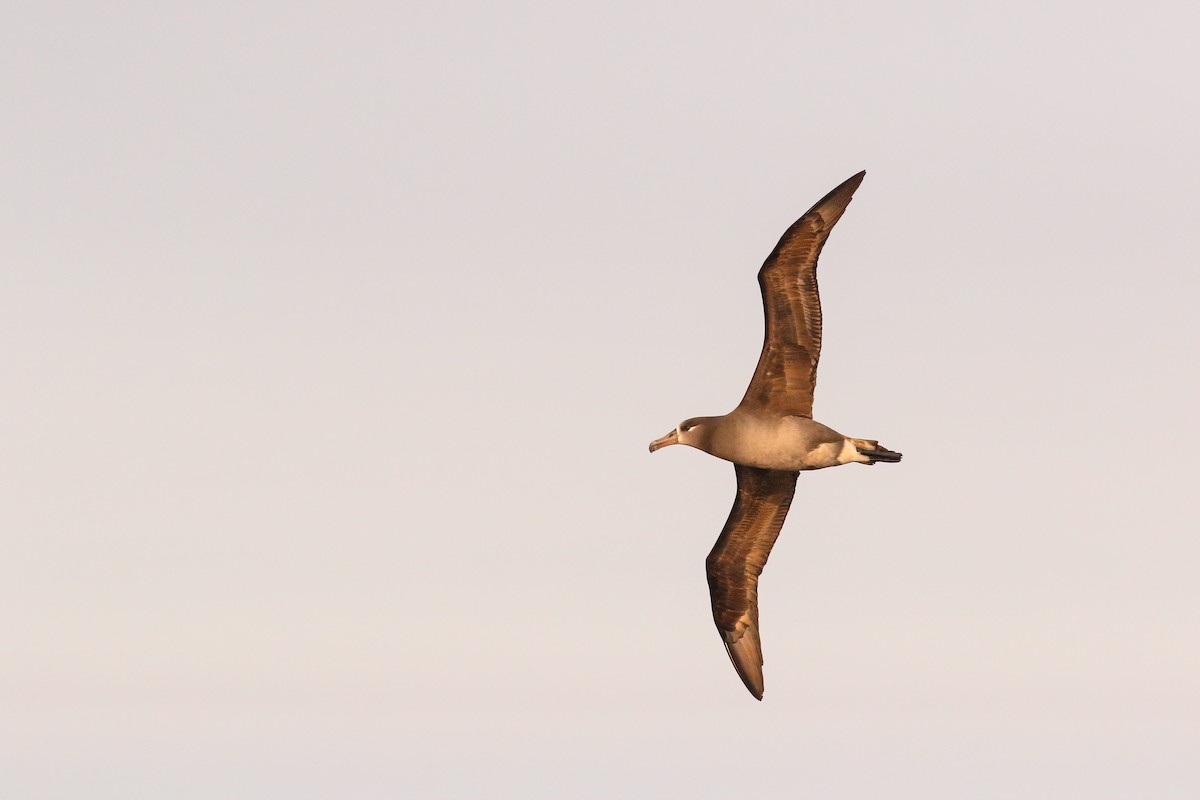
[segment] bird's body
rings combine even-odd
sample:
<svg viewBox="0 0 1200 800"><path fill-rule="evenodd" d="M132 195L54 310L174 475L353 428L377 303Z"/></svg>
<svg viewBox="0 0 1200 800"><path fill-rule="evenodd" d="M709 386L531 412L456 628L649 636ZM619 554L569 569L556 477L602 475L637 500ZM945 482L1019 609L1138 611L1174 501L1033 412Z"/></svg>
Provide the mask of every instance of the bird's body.
<svg viewBox="0 0 1200 800"><path fill-rule="evenodd" d="M696 418L683 424L695 423L689 430L667 435L679 437L677 442L663 442L660 446L670 443L686 444L733 463L770 470L805 471L852 463L874 463L882 453L874 442L846 437L823 424L809 418L792 415L776 415L741 408L721 417Z"/></svg>
<svg viewBox="0 0 1200 800"><path fill-rule="evenodd" d="M812 419L812 400L822 335L822 316L816 280L817 259L829 233L840 217L866 173L859 173L835 188L787 230L759 272L766 323L763 349L753 378L739 407L724 416L690 418L650 445L651 452L671 444L685 444L734 463L739 488L730 516L706 562L714 619L735 668L752 694L761 700L763 692L762 656L758 622L757 582L792 501L799 472L853 463L897 462L902 455L880 446L877 441L847 437Z"/></svg>

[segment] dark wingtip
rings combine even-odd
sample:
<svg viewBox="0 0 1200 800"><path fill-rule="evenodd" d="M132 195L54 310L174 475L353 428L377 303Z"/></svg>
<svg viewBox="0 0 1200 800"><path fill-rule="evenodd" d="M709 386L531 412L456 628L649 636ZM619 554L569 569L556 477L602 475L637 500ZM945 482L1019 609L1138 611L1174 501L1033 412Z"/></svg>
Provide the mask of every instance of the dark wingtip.
<svg viewBox="0 0 1200 800"><path fill-rule="evenodd" d="M862 170L845 180L837 187L828 194L832 195L838 193L848 188L852 193L861 184L865 177L866 171Z"/></svg>
<svg viewBox="0 0 1200 800"><path fill-rule="evenodd" d="M807 213L818 212L825 216L830 228L835 223L851 200L855 192L865 177L867 171L863 170L850 177L830 191L816 203L812 207Z"/></svg>
<svg viewBox="0 0 1200 800"><path fill-rule="evenodd" d="M823 243L824 239L843 214L865 176L867 171L863 170L850 177L830 191L812 206L785 231L774 249L767 258L759 272L759 281L763 281L763 271L769 268L779 256L781 251L798 231L805 230L812 234L811 228L815 225L824 229L819 242ZM820 216L820 222L813 221L813 214Z"/></svg>
<svg viewBox="0 0 1200 800"><path fill-rule="evenodd" d="M747 689L757 700L762 701L764 692L763 663L761 647L756 630L748 629L742 637L734 642L724 641L727 652L736 671Z"/></svg>

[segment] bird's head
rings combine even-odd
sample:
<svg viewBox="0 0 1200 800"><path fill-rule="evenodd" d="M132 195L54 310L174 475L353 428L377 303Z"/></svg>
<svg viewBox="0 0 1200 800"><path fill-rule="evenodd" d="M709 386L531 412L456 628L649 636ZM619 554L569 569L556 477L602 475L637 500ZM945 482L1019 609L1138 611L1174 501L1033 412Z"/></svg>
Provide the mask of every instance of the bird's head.
<svg viewBox="0 0 1200 800"><path fill-rule="evenodd" d="M711 418L692 418L682 422L673 430L664 436L652 441L649 446L649 451L653 452L663 447L675 444L683 444L693 446L700 446L707 441L710 426L705 425Z"/></svg>

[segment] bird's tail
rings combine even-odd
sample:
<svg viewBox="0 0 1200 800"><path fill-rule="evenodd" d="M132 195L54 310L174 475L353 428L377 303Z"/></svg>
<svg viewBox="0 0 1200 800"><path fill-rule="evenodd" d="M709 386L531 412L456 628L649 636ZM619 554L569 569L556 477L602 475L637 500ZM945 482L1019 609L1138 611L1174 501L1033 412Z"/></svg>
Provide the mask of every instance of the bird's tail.
<svg viewBox="0 0 1200 800"><path fill-rule="evenodd" d="M902 457L901 453L887 449L874 440L850 439L859 453L869 459L868 466L879 462L892 463L901 461Z"/></svg>

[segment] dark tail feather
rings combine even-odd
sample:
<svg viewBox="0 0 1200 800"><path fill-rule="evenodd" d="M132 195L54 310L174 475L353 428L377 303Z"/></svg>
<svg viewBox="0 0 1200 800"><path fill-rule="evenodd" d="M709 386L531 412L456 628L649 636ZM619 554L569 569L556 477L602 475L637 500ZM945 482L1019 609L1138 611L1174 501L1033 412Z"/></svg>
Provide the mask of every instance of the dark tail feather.
<svg viewBox="0 0 1200 800"><path fill-rule="evenodd" d="M898 452L892 451L877 444L874 449L858 451L871 459L871 464L879 462L892 463L899 462L902 458L902 454Z"/></svg>

